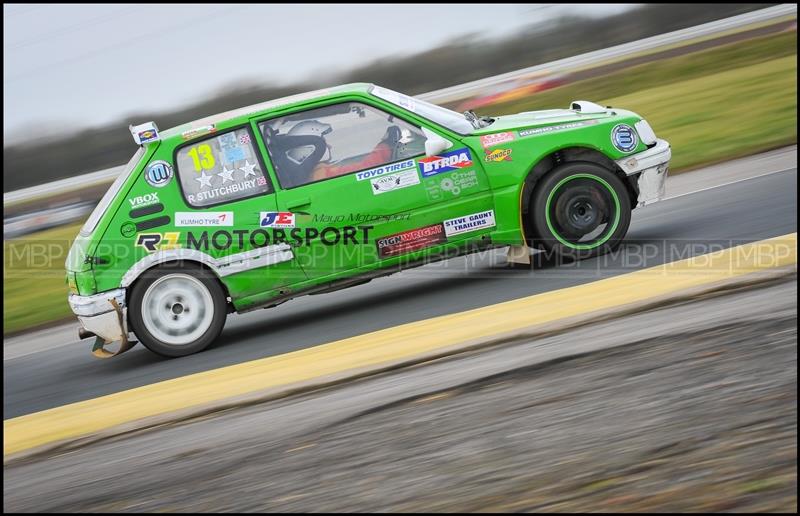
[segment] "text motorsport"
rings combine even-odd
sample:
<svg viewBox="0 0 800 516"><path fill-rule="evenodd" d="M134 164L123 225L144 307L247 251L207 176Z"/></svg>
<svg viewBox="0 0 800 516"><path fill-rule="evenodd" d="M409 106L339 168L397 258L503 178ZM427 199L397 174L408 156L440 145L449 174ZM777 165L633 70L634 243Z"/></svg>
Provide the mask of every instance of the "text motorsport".
<svg viewBox="0 0 800 516"><path fill-rule="evenodd" d="M247 241L252 248L265 247L269 245L282 243L308 246L314 241L318 240L321 244L331 246L339 244L367 244L369 240L369 232L375 226L345 226L341 227L309 228L294 228L287 231L283 229L228 230L204 231L197 233L189 231L187 235L187 247L196 250L208 250L210 246L218 250L226 250L237 244L242 249Z"/></svg>

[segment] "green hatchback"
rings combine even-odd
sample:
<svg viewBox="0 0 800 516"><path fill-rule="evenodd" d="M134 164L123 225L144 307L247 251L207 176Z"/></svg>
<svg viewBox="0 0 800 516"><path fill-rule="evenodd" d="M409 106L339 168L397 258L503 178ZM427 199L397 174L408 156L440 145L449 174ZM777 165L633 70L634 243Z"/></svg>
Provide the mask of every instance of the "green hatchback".
<svg viewBox="0 0 800 516"><path fill-rule="evenodd" d="M461 114L372 84L351 84L280 99L221 114L162 132L151 122L130 128L139 148L83 226L70 251L66 264L70 305L82 325L80 337L96 337L94 353L102 358L117 355L139 341L158 354L174 357L202 351L220 335L228 313L272 307L300 295L338 290L418 265L494 247L509 246L509 261L530 264L530 247L583 259L617 248L627 232L632 209L662 199L671 151L668 143L657 138L648 123L635 113L578 100L568 108L530 112L492 118ZM121 342L115 352L105 348L111 342Z"/></svg>

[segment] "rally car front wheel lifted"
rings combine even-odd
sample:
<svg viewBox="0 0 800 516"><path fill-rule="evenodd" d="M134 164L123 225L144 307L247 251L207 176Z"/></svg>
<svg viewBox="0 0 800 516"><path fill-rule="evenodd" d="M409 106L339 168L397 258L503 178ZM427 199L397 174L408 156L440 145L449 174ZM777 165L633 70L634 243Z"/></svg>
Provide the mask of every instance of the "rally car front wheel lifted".
<svg viewBox="0 0 800 516"><path fill-rule="evenodd" d="M221 332L227 316L225 293L215 277L207 270L196 268L162 267L145 271L133 287L130 295L128 316L131 328L141 342L149 349L158 354L170 357L184 356L201 351L213 342Z"/></svg>
<svg viewBox="0 0 800 516"><path fill-rule="evenodd" d="M618 247L627 232L630 223L631 211L629 196L623 183L614 173L597 164L588 162L570 162L559 166L541 180L534 192L530 212L534 244L553 254L581 259L603 254Z"/></svg>

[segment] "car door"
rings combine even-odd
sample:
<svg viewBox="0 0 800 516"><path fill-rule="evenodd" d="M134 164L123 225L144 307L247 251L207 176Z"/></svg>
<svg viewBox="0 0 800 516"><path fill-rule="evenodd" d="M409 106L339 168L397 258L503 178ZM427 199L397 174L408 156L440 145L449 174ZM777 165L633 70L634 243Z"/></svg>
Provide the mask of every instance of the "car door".
<svg viewBox="0 0 800 516"><path fill-rule="evenodd" d="M211 258L216 267L225 275L224 280L231 294L237 299L260 294L275 288L305 280L305 276L287 245L276 243L269 232L259 227L259 215L262 211L277 210L276 193L255 144L249 125L217 132L207 137L194 140L175 148L175 159L180 190L180 206L175 206L174 225L182 248L189 253L201 253Z"/></svg>
<svg viewBox="0 0 800 516"><path fill-rule="evenodd" d="M395 257L448 242L444 221L456 215L467 215L490 209L492 201L488 183L477 156L473 156L468 148L453 140L451 149L437 156L425 156L425 142L431 130L394 112L379 107L366 100L348 100L311 108L262 121L257 125L268 150L270 162L280 186L277 196L279 210L293 218L296 252L302 268L310 279L325 278L381 265ZM269 225L275 219L263 219L262 224Z"/></svg>

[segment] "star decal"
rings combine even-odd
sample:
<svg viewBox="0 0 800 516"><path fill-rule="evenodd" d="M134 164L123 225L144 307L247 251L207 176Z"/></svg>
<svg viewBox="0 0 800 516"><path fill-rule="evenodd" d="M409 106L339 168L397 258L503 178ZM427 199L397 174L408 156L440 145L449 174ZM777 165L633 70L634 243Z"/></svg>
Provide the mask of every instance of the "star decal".
<svg viewBox="0 0 800 516"><path fill-rule="evenodd" d="M201 189L205 186L211 187L211 180L213 176L206 176L204 170L199 178L194 178L199 181L201 185Z"/></svg>
<svg viewBox="0 0 800 516"><path fill-rule="evenodd" d="M229 181L234 181L234 178L232 176L235 169L227 169L226 166L223 166L223 171L216 175L221 176L223 184Z"/></svg>
<svg viewBox="0 0 800 516"><path fill-rule="evenodd" d="M245 178L250 175L258 176L254 170L255 169L257 165L255 164L250 165L248 160L246 160L246 162L245 166L241 167L238 169L244 171L244 178Z"/></svg>

